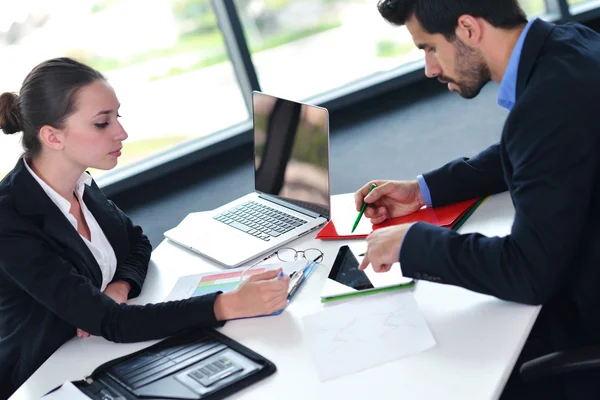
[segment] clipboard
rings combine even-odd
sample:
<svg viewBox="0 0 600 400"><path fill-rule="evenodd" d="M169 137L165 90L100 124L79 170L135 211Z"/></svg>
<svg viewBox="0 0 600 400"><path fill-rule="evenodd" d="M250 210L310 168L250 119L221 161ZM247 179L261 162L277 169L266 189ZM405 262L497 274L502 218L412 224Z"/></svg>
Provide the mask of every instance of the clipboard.
<svg viewBox="0 0 600 400"><path fill-rule="evenodd" d="M326 240L357 239L364 239L374 230L386 227L415 222L425 222L455 230L459 228L470 216L487 198L476 198L445 206L434 208L428 207L424 207L412 214L387 220L381 224L371 225L367 218L362 218L355 232L351 233L351 224L356 213L353 198L349 197L344 197L337 205L338 209L351 210L351 213L347 211L333 216L331 220L323 227L316 237L317 239Z"/></svg>
<svg viewBox="0 0 600 400"><path fill-rule="evenodd" d="M310 276L318 263L314 262L306 264L303 260L292 262L284 262L259 264L245 272L247 267L241 267L224 271L216 271L179 277L170 293L164 301L176 301L218 292L227 292L235 290L240 284L242 280L241 275L247 277L274 269L281 268L286 275L290 275L290 272L302 271L302 277L293 289L290 287L288 298L288 305ZM253 318L267 316L272 316L281 314L285 308L268 315L261 315L247 318Z"/></svg>

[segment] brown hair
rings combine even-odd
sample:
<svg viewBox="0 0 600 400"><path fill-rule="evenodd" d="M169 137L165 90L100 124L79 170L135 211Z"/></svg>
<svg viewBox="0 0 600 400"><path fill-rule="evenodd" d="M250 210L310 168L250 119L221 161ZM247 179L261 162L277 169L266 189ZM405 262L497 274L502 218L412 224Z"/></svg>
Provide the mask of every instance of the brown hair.
<svg viewBox="0 0 600 400"><path fill-rule="evenodd" d="M80 89L98 80L106 80L101 73L90 67L70 58L55 58L43 62L37 66L28 74L23 83L19 94L6 92L0 95L0 127L5 134L13 134L17 132L23 132L23 138L22 142L25 152L25 158L29 160L35 158L40 152L42 147L39 135L40 130L45 124L61 130L66 119L76 111L77 94Z"/></svg>

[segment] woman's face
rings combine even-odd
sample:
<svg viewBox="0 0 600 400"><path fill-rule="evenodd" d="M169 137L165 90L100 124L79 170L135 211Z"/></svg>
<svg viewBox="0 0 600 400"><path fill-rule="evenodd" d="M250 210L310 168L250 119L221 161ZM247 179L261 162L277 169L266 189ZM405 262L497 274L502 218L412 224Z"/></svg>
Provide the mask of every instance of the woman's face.
<svg viewBox="0 0 600 400"><path fill-rule="evenodd" d="M76 111L67 118L63 130L63 154L73 163L85 169L92 168L107 170L114 168L117 164L118 158L121 154L122 142L127 139L128 135L118 120L118 111L120 104L112 87L105 80L98 80L78 90L75 106Z"/></svg>

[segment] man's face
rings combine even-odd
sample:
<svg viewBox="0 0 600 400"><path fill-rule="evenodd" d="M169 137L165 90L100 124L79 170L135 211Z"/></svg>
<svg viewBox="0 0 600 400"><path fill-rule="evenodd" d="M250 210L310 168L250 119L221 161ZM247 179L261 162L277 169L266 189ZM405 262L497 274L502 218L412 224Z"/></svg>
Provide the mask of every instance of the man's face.
<svg viewBox="0 0 600 400"><path fill-rule="evenodd" d="M491 72L479 50L470 47L456 36L454 40L448 41L442 34L431 34L425 31L413 13L405 25L411 34L414 42L417 47L425 51L426 67L426 77L433 78L437 77L440 82L447 84L449 90L458 93L462 98L471 99L478 95L485 84L491 80Z"/></svg>

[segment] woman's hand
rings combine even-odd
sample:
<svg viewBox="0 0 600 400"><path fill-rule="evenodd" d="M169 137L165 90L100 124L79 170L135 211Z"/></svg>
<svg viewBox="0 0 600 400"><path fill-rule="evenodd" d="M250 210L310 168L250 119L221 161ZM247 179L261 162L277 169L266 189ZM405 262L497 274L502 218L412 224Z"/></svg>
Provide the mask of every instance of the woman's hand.
<svg viewBox="0 0 600 400"><path fill-rule="evenodd" d="M287 303L289 281L289 277L284 275L281 279L275 279L282 270L278 269L254 275L245 281L235 290L231 292L222 294L217 297L214 307L215 316L218 321L230 320L231 319L271 314L284 308Z"/></svg>
<svg viewBox="0 0 600 400"><path fill-rule="evenodd" d="M108 284L104 291L104 294L111 298L118 304L126 302L131 288L129 283L125 281L118 281ZM82 338L86 338L90 336L90 334L78 328L77 331L77 336Z"/></svg>

